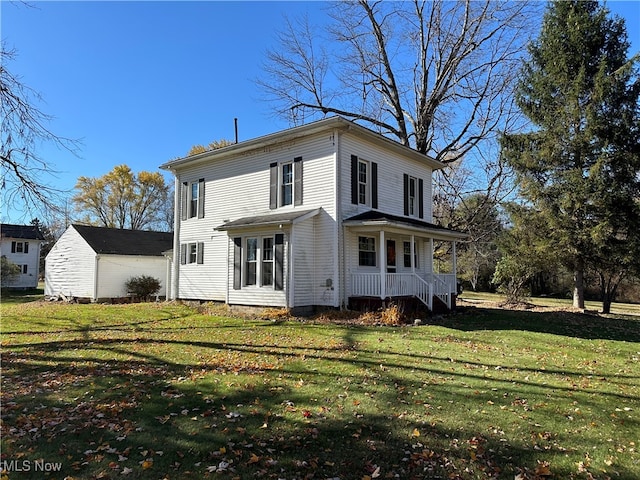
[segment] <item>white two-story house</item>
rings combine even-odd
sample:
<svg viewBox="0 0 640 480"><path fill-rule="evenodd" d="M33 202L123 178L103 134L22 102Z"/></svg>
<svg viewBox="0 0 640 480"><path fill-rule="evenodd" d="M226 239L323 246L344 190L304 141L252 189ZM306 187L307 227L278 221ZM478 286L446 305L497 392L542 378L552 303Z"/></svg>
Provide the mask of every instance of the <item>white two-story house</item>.
<svg viewBox="0 0 640 480"><path fill-rule="evenodd" d="M17 266L19 270L16 275L6 279L2 279L2 286L7 288L22 289L37 288L40 275L40 261L41 245L44 240L43 236L37 227L33 225L25 225L3 224L0 227L0 255L5 258L8 262Z"/></svg>
<svg viewBox="0 0 640 480"><path fill-rule="evenodd" d="M284 307L299 311L308 311L317 307L343 308L363 299L387 301L396 298L415 297L432 310L436 300L451 308L456 294L455 243L465 235L432 224L432 172L444 165L433 159L341 117L331 118L169 162L161 166L175 174L176 210L175 214L173 298L223 301L229 304ZM433 272L433 242L451 242L454 253L450 273L441 276Z"/></svg>

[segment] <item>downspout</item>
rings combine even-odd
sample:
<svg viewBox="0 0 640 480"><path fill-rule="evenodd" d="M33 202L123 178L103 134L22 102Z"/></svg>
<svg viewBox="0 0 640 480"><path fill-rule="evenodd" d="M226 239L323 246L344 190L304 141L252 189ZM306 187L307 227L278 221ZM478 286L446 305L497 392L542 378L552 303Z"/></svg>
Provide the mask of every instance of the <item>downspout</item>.
<svg viewBox="0 0 640 480"><path fill-rule="evenodd" d="M175 300L178 298L179 278L179 270L181 253L180 250L180 227L181 223L180 208L180 188L181 186L177 172L174 171L174 224L173 247L173 275L171 279L172 283L171 290L171 300Z"/></svg>
<svg viewBox="0 0 640 480"><path fill-rule="evenodd" d="M98 301L98 280L99 276L98 274L98 270L100 255L96 254L95 258L94 279L94 290L93 301L96 302Z"/></svg>

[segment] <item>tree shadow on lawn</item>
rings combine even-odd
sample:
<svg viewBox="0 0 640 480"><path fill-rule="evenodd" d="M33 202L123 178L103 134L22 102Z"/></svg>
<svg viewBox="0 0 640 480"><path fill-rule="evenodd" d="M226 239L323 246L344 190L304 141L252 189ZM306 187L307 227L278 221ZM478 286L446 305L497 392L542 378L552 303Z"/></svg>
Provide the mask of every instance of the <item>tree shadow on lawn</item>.
<svg viewBox="0 0 640 480"><path fill-rule="evenodd" d="M574 434L567 432L546 432L531 419L523 422L532 441L506 436L499 426L482 425L470 421L475 414L464 407L456 413L462 418L447 419L437 413L437 407L467 401L470 395L478 405L488 405L490 394L463 393L463 384L484 378L478 374L453 372L443 366L449 359L423 355L422 367L407 366L403 354L393 354L394 362L376 358L377 352L361 349L357 329L345 329L346 343L335 347L285 347L272 344L244 345L205 341L189 342L161 339L97 339L11 345L13 352L3 353L3 461L15 458L61 462L64 474L80 478L118 478L129 469L135 478L257 478L333 478L361 480L365 475L409 479L442 478L512 478L520 472L527 478L546 477L546 461L556 478L568 478L576 469L566 464L566 444ZM230 352L263 355L263 364L190 364L168 363L162 355L131 351L132 344L156 344L167 349L196 346L204 353ZM499 388L514 400L527 384L505 381ZM416 398L411 385L429 379L429 389ZM333 362L321 371L307 367L309 359ZM563 389L535 383L539 396ZM630 479L635 475L616 464L617 478ZM96 357L86 358L73 354L80 350L96 350ZM345 376L339 364L360 367ZM363 355L362 359L343 356L345 350ZM109 350L114 358L106 360L99 354ZM124 354L134 357L126 360L114 359ZM14 474L10 480L30 477Z"/></svg>
<svg viewBox="0 0 640 480"><path fill-rule="evenodd" d="M515 330L566 336L591 340L598 339L631 342L640 342L640 319L636 316L610 315L606 316L592 313L580 313L549 308L544 311L536 311L517 309L511 309L507 307L469 306L458 307L456 314L434 317L428 320L429 324L438 325L463 331L486 330Z"/></svg>

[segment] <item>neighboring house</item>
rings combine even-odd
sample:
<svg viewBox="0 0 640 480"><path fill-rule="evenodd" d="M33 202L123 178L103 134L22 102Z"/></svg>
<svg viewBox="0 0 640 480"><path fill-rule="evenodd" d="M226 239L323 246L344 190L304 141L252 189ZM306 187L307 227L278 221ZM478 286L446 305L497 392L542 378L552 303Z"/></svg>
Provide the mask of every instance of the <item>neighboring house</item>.
<svg viewBox="0 0 640 480"><path fill-rule="evenodd" d="M0 256L6 257L7 261L18 266L21 272L13 279L7 282L3 278L2 283L2 287L24 289L37 287L40 273L39 268L41 244L44 240L44 238L37 227L32 225L24 225L0 224L0 231L1 240L0 249Z"/></svg>
<svg viewBox="0 0 640 480"><path fill-rule="evenodd" d="M333 117L262 137L165 163L161 168L174 172L176 199L174 253L173 298L223 301L229 304L284 307L305 311L318 307L346 307L362 299L417 298L432 310L434 298L451 308L454 304L457 286L455 271L455 242L465 235L432 224L432 172L444 164L341 117ZM451 242L453 261L445 275L434 274L433 259L434 242Z"/></svg>
<svg viewBox="0 0 640 480"><path fill-rule="evenodd" d="M128 295L125 286L126 281L132 277L147 275L161 280L161 288L157 296L167 297L167 286L171 286L171 253L173 238L172 233L120 229L78 225L74 224L69 227L55 244L45 259L45 296L56 297L62 295L68 298L85 299L96 301L125 297Z"/></svg>

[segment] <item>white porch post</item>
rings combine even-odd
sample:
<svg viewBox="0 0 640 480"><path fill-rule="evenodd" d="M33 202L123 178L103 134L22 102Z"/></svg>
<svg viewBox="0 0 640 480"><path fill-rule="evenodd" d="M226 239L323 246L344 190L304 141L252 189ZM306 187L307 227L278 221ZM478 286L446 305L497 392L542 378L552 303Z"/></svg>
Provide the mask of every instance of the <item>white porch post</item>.
<svg viewBox="0 0 640 480"><path fill-rule="evenodd" d="M415 240L415 236L411 234L410 241L410 246L411 266L412 274L416 275L415 274L415 244L414 246Z"/></svg>
<svg viewBox="0 0 640 480"><path fill-rule="evenodd" d="M429 251L431 267L429 274L433 275L434 271L434 245L433 238L429 238Z"/></svg>
<svg viewBox="0 0 640 480"><path fill-rule="evenodd" d="M379 237L380 242L379 253L379 259L380 281L380 298L383 299L386 297L386 271L385 264L386 266L385 257L385 237L384 230L380 230Z"/></svg>
<svg viewBox="0 0 640 480"><path fill-rule="evenodd" d="M457 276L457 260L456 247L456 243L454 240L452 243L452 273Z"/></svg>

